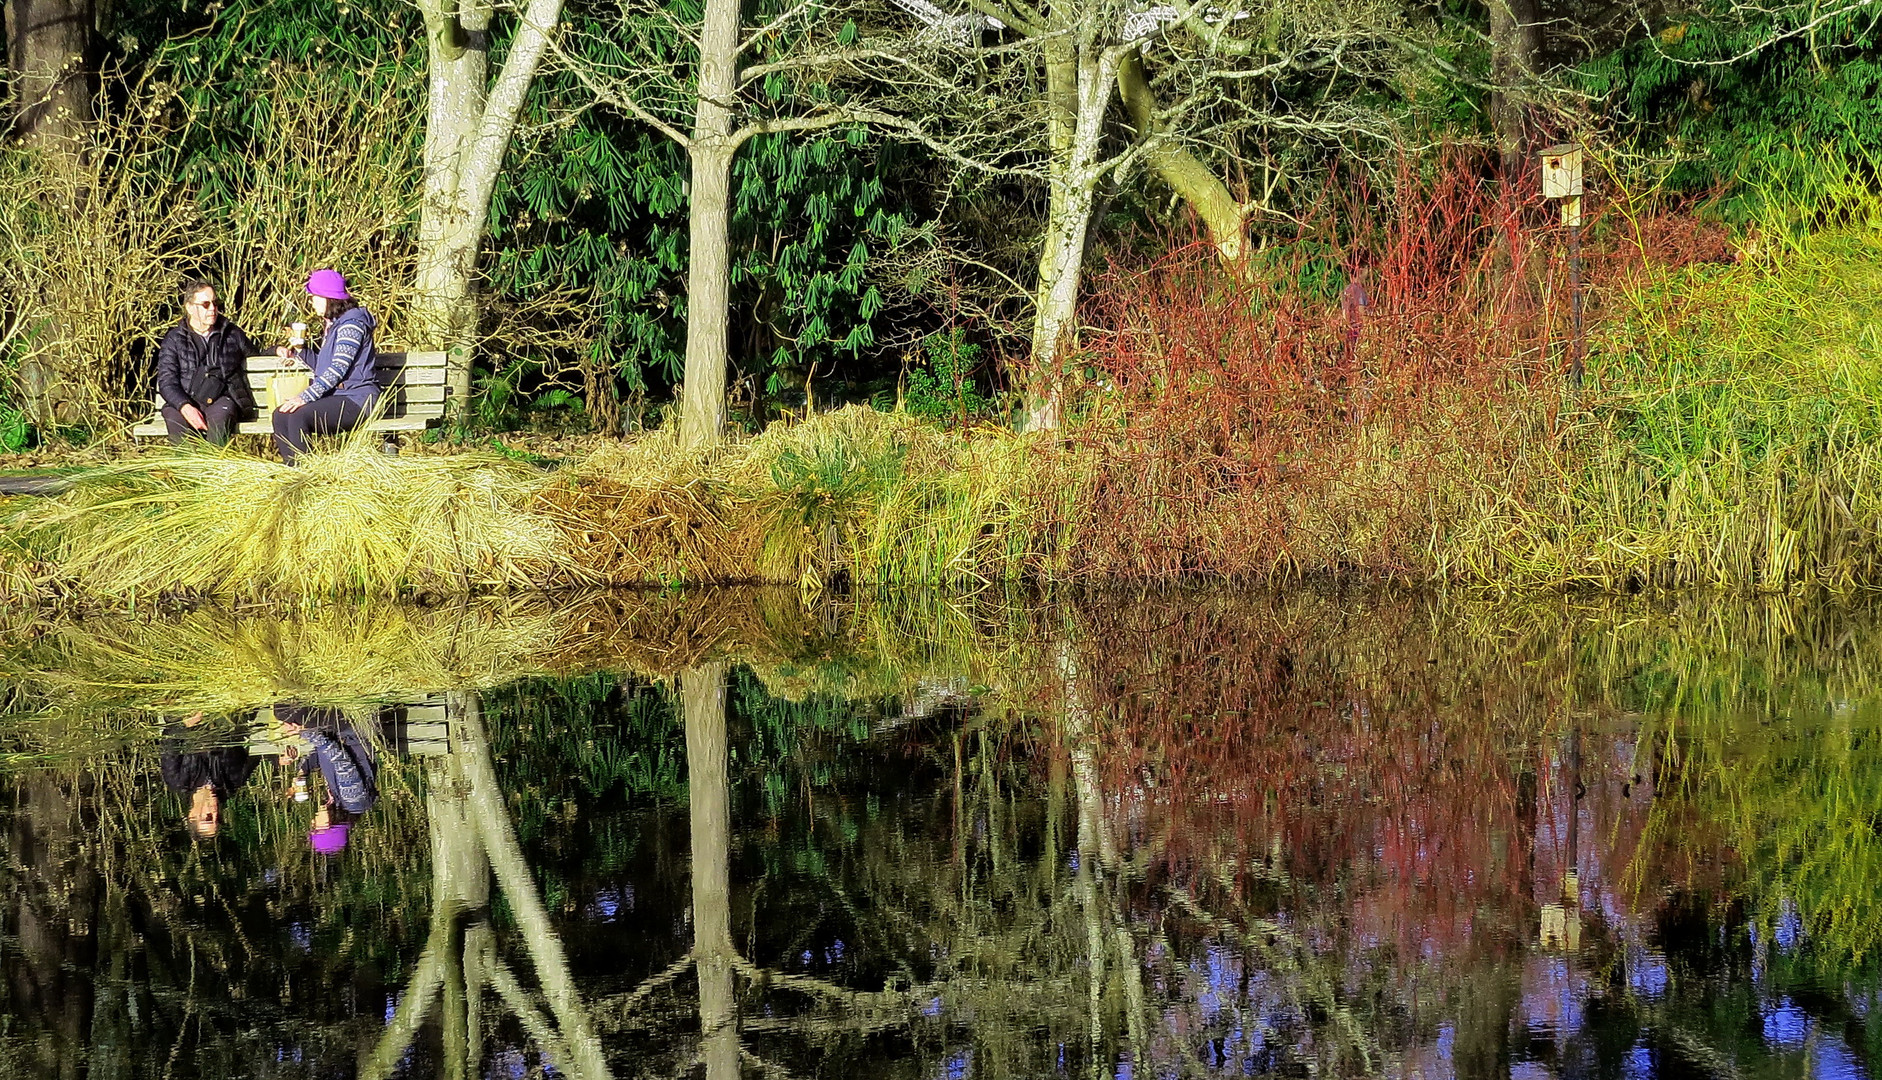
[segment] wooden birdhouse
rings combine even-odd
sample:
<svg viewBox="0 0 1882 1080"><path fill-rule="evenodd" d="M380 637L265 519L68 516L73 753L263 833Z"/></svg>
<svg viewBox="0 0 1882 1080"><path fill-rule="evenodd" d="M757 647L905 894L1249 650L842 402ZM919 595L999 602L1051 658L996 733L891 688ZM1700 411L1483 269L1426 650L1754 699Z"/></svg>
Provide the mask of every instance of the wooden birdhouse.
<svg viewBox="0 0 1882 1080"><path fill-rule="evenodd" d="M1582 167L1582 149L1579 144L1565 143L1550 147L1540 152L1542 193L1545 198L1562 200L1560 208L1563 225L1581 226L1581 199L1583 192Z"/></svg>
<svg viewBox="0 0 1882 1080"><path fill-rule="evenodd" d="M1582 164L1582 148L1576 143L1563 143L1541 150L1541 184L1543 197L1552 199L1567 198L1583 195Z"/></svg>

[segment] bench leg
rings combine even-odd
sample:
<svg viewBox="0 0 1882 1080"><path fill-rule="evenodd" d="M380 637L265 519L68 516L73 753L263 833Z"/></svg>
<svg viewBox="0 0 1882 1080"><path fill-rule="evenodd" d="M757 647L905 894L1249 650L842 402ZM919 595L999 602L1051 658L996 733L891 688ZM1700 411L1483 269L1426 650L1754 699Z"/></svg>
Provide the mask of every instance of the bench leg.
<svg viewBox="0 0 1882 1080"><path fill-rule="evenodd" d="M399 456L400 450L396 437L393 433L388 432L383 434L383 440L380 447L381 453L388 456Z"/></svg>

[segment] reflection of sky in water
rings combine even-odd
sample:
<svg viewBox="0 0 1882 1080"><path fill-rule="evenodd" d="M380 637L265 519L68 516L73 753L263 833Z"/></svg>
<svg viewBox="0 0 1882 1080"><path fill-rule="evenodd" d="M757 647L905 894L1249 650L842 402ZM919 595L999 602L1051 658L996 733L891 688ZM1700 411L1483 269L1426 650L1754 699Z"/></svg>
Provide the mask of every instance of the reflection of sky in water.
<svg viewBox="0 0 1882 1080"><path fill-rule="evenodd" d="M1798 1049L1803 1046L1810 1024L1807 1015L1788 998L1784 998L1774 1007L1766 1010L1763 1015L1763 1037L1768 1044L1780 1049Z"/></svg>
<svg viewBox="0 0 1882 1080"><path fill-rule="evenodd" d="M1779 948L1787 952L1797 947L1803 936L1803 927L1801 917L1793 901L1788 897L1783 901L1779 918L1774 929L1774 938Z"/></svg>
<svg viewBox="0 0 1882 1080"><path fill-rule="evenodd" d="M1587 976L1571 964L1567 958L1558 956L1531 956L1524 966L1523 983L1522 1022L1532 1032L1559 1040L1578 1031L1583 1026L1585 1005L1589 988Z"/></svg>
<svg viewBox="0 0 1882 1080"><path fill-rule="evenodd" d="M587 915L591 920L604 923L613 921L621 916L632 913L636 905L636 893L633 883L627 882L617 887L598 891L587 907Z"/></svg>
<svg viewBox="0 0 1882 1080"><path fill-rule="evenodd" d="M1380 972L1399 1013L1376 1028L1380 1059L1369 1074L1421 1080L1454 1080L1462 1069L1476 1075L1490 1052L1512 1080L1681 1080L1724 1062L1739 1075L1807 1076L1827 1080L1869 1080L1858 1053L1822 1008L1860 1020L1873 1012L1879 992L1867 985L1826 988L1839 1004L1818 1006L1815 997L1766 997L1763 1007L1741 974L1708 969L1716 953L1675 960L1661 941L1663 895L1621 884L1634 852L1633 837L1654 797L1650 778L1635 779L1632 744L1602 746L1588 734L1578 784L1564 754L1538 780L1535 836L1519 893L1506 895L1488 865L1433 873L1453 839L1412 822L1400 832L1416 841L1389 849L1367 839L1348 860L1341 893L1350 919L1331 922L1286 902L1263 916L1298 933L1307 953L1333 961L1341 995L1370 994ZM1286 1075L1316 1057L1322 1028L1304 1004L1302 974L1232 937L1183 942L1140 932L1138 962L1152 1012L1139 1057L1114 1057L1116 1077ZM1735 987L1755 1009L1760 1039L1748 1050L1730 1030L1739 1020L1667 1019L1694 1009L1731 1011L1711 995ZM1755 964L1768 952L1792 953L1808 945L1797 908L1788 904L1745 958ZM1486 889L1455 916L1426 914L1460 880ZM1514 994L1497 1006L1497 991L1454 995L1442 989L1467 970L1483 987L1507 978ZM1711 948L1735 952L1747 939L1714 927ZM1471 1029L1469 1056L1460 1059L1460 1027ZM1484 1008L1509 1008L1506 1028ZM1077 1072L1059 1046L1057 1068Z"/></svg>
<svg viewBox="0 0 1882 1080"><path fill-rule="evenodd" d="M1630 991L1640 998L1656 1001L1666 994L1669 976L1666 958L1659 953L1639 948L1629 948L1627 959L1627 977Z"/></svg>
<svg viewBox="0 0 1882 1080"><path fill-rule="evenodd" d="M1761 1009L1761 1032L1766 1048L1786 1056L1801 1056L1808 1065L1808 1075L1816 1080L1863 1080L1870 1075L1836 1027L1822 1023L1789 996L1783 996Z"/></svg>
<svg viewBox="0 0 1882 1080"><path fill-rule="evenodd" d="M1826 1038L1818 1041L1812 1048L1811 1077L1815 1080L1866 1080L1869 1074L1841 1038Z"/></svg>
<svg viewBox="0 0 1882 1080"><path fill-rule="evenodd" d="M509 1049L494 1054L489 1060L485 1073L486 1080L521 1080L529 1074L529 1064L526 1056L521 1050Z"/></svg>

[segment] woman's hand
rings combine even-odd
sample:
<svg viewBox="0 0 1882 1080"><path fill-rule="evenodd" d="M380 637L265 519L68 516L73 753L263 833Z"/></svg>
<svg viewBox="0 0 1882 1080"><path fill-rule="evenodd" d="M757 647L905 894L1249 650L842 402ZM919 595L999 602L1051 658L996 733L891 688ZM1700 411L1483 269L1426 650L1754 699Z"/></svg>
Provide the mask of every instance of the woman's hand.
<svg viewBox="0 0 1882 1080"><path fill-rule="evenodd" d="M278 358L285 359L289 358L291 354L291 349L284 345L275 347L274 353Z"/></svg>
<svg viewBox="0 0 1882 1080"><path fill-rule="evenodd" d="M283 413L292 413L302 408L305 403L300 396L297 396L278 406L275 411Z"/></svg>

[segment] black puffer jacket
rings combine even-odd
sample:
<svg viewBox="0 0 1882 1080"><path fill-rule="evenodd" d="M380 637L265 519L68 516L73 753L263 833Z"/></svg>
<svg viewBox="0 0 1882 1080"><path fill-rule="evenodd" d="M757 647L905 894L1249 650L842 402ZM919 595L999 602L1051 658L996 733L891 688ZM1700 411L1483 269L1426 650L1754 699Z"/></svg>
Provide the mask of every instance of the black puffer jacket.
<svg viewBox="0 0 1882 1080"><path fill-rule="evenodd" d="M245 359L253 349L251 341L238 325L226 318L219 318L207 336L197 335L184 319L169 331L161 343L156 364L157 391L167 405L179 409L188 404L202 406L225 395L233 397L243 415L252 416L257 408L244 371Z"/></svg>
<svg viewBox="0 0 1882 1080"><path fill-rule="evenodd" d="M180 724L172 724L164 731L159 764L164 782L173 790L187 794L207 784L225 798L243 786L255 771L257 763L245 746L216 746Z"/></svg>

